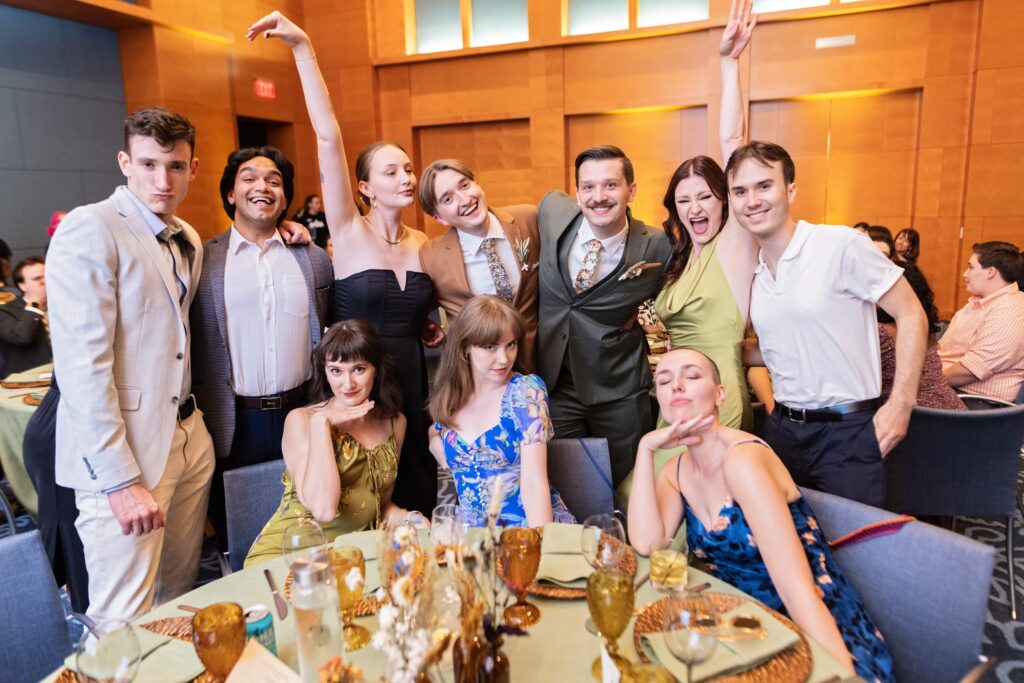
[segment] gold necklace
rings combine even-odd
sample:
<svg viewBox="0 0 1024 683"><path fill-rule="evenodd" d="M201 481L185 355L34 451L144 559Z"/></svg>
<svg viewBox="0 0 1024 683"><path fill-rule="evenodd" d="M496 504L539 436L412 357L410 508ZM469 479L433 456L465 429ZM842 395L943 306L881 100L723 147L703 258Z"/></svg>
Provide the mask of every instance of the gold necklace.
<svg viewBox="0 0 1024 683"><path fill-rule="evenodd" d="M387 237L386 234L382 234L376 230L374 224L365 215L363 219L371 229L371 231L382 239L387 243L391 245L399 245L405 237L407 232L407 228L403 223L402 228L402 232L397 240L392 240Z"/></svg>

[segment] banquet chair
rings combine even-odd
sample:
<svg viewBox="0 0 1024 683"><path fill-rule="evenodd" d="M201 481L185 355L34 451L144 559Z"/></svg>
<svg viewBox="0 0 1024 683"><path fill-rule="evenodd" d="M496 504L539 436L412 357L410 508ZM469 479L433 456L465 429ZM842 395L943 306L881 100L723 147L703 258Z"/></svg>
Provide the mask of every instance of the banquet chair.
<svg viewBox="0 0 1024 683"><path fill-rule="evenodd" d="M883 636L893 659L895 681L957 682L978 664L984 633L990 584L995 556L994 548L923 522L911 521L895 532L852 543L831 552L846 578L856 590L873 622ZM823 492L800 489L825 537L832 541L866 525L895 518L895 514Z"/></svg>
<svg viewBox="0 0 1024 683"><path fill-rule="evenodd" d="M1024 442L1024 405L992 410L950 411L917 407L913 409L906 437L885 458L886 509L902 514L937 516L1001 517L1006 521L1006 555L1013 559L1014 524L1018 506L1018 478L1021 462L1021 449ZM1017 619L1015 562L1009 561L1009 587L1011 619Z"/></svg>
<svg viewBox="0 0 1024 683"><path fill-rule="evenodd" d="M580 524L586 517L596 513L613 513L615 508L615 490L612 485L610 459L607 440L603 438L570 438L566 439L554 439L548 442L547 462L549 482L561 496L569 510Z"/></svg>
<svg viewBox="0 0 1024 683"><path fill-rule="evenodd" d="M0 616L0 679L13 683L32 682L40 680L59 667L72 650L60 597L37 529L0 540Z"/></svg>
<svg viewBox="0 0 1024 683"><path fill-rule="evenodd" d="M278 459L262 463L224 472L224 486L227 530L228 566L231 572L242 570L245 558L256 537L280 505L284 489L281 479L285 469L284 459Z"/></svg>

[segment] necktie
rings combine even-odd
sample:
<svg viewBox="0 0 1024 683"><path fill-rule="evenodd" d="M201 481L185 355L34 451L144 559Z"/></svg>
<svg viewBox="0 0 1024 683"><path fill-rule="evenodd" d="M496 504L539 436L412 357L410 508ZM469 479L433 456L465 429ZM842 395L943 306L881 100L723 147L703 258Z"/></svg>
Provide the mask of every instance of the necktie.
<svg viewBox="0 0 1024 683"><path fill-rule="evenodd" d="M505 268L496 251L496 238L485 238L482 242L480 248L486 256L489 270L492 278L494 282L497 295L511 304L513 297L512 286Z"/></svg>
<svg viewBox="0 0 1024 683"><path fill-rule="evenodd" d="M187 292L187 288L182 273L179 272L180 262L188 263L181 247L180 228L175 229L169 226L157 234L157 240L167 247L167 252L170 256L170 264L178 287L179 295L179 305L183 302Z"/></svg>
<svg viewBox="0 0 1024 683"><path fill-rule="evenodd" d="M583 245L587 250L582 261L582 267L578 272L575 279L575 290L577 294L581 293L586 290L592 285L592 281L598 262L599 252L602 246L600 241L596 239L591 239Z"/></svg>

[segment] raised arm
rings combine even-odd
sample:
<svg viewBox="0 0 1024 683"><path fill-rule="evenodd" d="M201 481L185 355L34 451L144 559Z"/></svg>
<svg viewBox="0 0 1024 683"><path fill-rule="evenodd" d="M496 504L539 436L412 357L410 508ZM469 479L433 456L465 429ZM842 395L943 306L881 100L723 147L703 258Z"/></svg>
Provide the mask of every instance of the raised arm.
<svg viewBox="0 0 1024 683"><path fill-rule="evenodd" d="M317 137L320 174L324 208L331 236L337 246L339 242L339 236L359 215L354 198L341 131L331 103L330 94L321 74L311 42L305 32L279 12L275 11L252 24L247 31L247 39L253 40L262 34L267 38L278 38L292 49L303 90L309 116Z"/></svg>
<svg viewBox="0 0 1024 683"><path fill-rule="evenodd" d="M724 463L724 474L729 491L743 512L769 573L770 578L787 610L795 622L849 670L853 670L851 658L833 617L817 592L813 576L802 544L797 533L783 488L771 473L769 458L774 457L765 447L754 444L745 444L734 449Z"/></svg>
<svg viewBox="0 0 1024 683"><path fill-rule="evenodd" d="M301 408L290 412L286 418L282 442L282 452L299 500L313 515L318 522L325 523L332 521L337 516L341 490L340 479L335 459L331 437L331 427L327 412Z"/></svg>
<svg viewBox="0 0 1024 683"><path fill-rule="evenodd" d="M746 130L745 126L744 105L741 94L739 74L739 57L750 41L758 16L752 13L752 0L733 0L730 9L729 19L723 33L719 49L720 54L722 95L720 113L720 141L724 166L727 162L733 151L744 143Z"/></svg>

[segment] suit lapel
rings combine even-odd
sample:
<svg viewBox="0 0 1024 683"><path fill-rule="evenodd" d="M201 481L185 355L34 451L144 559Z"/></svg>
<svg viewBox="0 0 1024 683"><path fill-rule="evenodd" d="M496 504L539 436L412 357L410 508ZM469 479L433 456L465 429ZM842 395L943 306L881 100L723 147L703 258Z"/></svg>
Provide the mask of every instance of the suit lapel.
<svg viewBox="0 0 1024 683"><path fill-rule="evenodd" d="M228 338L226 328L225 278L226 262L228 250L230 230L215 237L208 242L208 247L206 256L209 260L209 266L205 276L210 279L207 289L211 294L210 298L212 302L215 317L221 337L226 342Z"/></svg>
<svg viewBox="0 0 1024 683"><path fill-rule="evenodd" d="M307 249L300 247L290 247L286 249L296 260L301 270L306 284L309 313L311 340L315 348L319 341L319 333L320 325L315 303L315 280L313 272L312 265Z"/></svg>
<svg viewBox="0 0 1024 683"><path fill-rule="evenodd" d="M140 243L143 249L153 262L159 273L176 311L181 319L181 307L179 303L179 292L175 277L159 243L146 221L130 198L122 196L119 192L114 194L114 204L127 229Z"/></svg>
<svg viewBox="0 0 1024 683"><path fill-rule="evenodd" d="M632 265L642 260L647 250L647 245L649 241L649 235L646 225L641 221L635 219L628 213L629 226L627 231L627 235L622 257L613 271L578 296L582 299L593 296L599 292L615 286L622 274Z"/></svg>
<svg viewBox="0 0 1024 683"><path fill-rule="evenodd" d="M577 205L575 213L568 217L568 221L558 237L557 246L555 253L556 262L555 266L560 274L564 285L570 298L576 296L572 275L569 271L569 251L578 229L582 221L582 214Z"/></svg>
<svg viewBox="0 0 1024 683"><path fill-rule="evenodd" d="M467 299L473 296L469 285L460 241L455 227L451 227L441 238L441 247L443 251L445 263L454 282L454 286L458 291L465 292Z"/></svg>

